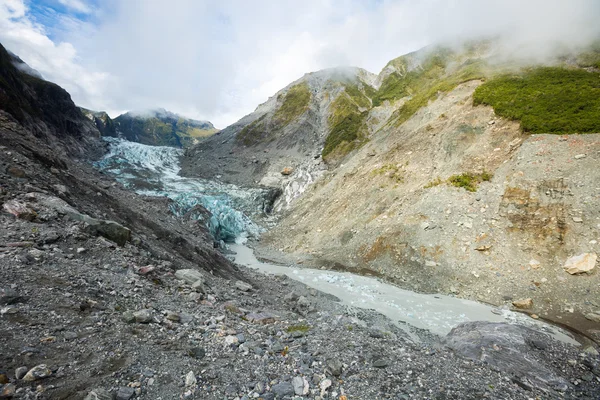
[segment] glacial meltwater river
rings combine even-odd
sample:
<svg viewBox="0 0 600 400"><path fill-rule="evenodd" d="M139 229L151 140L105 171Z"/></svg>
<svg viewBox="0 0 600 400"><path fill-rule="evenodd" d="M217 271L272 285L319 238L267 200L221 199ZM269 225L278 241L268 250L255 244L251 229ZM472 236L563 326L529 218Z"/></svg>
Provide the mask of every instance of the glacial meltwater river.
<svg viewBox="0 0 600 400"><path fill-rule="evenodd" d="M362 276L351 273L276 265L258 261L250 248L243 244L247 236L258 236L262 230L251 218L261 213L264 191L257 189L247 189L214 181L179 176L179 161L183 151L170 147L148 146L119 139L109 138L110 151L103 159L96 163L96 167L115 176L118 181L139 193L152 196L166 196L173 200L171 210L178 215L184 214L199 203L210 211L211 217L206 222L216 239L228 241L230 249L236 253L235 262L266 274L282 274L318 290L336 296L345 305L374 310L388 317L418 342L418 336L411 327L422 329L443 336L460 323L468 321L483 321L517 323L545 332L566 343L579 344L569 333L555 326L522 314L476 302L443 295L418 293L402 289L382 282L376 278Z"/></svg>

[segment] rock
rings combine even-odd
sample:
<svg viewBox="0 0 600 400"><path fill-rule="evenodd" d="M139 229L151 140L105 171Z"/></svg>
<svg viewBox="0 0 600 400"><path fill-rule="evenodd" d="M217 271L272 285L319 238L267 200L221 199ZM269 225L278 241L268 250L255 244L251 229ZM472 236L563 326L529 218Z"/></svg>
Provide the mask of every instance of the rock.
<svg viewBox="0 0 600 400"><path fill-rule="evenodd" d="M87 396L83 399L86 400L113 400L114 396L108 391L104 389L98 388L100 389L95 389L89 392Z"/></svg>
<svg viewBox="0 0 600 400"><path fill-rule="evenodd" d="M328 388L330 388L332 385L332 381L329 379L324 379L324 380L320 382L319 386L321 390L320 395L322 397L324 397Z"/></svg>
<svg viewBox="0 0 600 400"><path fill-rule="evenodd" d="M305 377L301 377L297 376L293 378L292 383L293 388L296 395L301 396L307 395L309 393L310 387L309 383L306 379Z"/></svg>
<svg viewBox="0 0 600 400"><path fill-rule="evenodd" d="M311 305L310 301L304 296L300 296L297 301L297 304L299 308L309 308Z"/></svg>
<svg viewBox="0 0 600 400"><path fill-rule="evenodd" d="M249 284L245 282L239 280L235 282L235 287L239 290L245 292L249 291L252 289L252 285Z"/></svg>
<svg viewBox="0 0 600 400"><path fill-rule="evenodd" d="M287 176L293 173L293 168L289 167L285 167L281 172L282 175Z"/></svg>
<svg viewBox="0 0 600 400"><path fill-rule="evenodd" d="M28 368L24 366L20 367L18 367L15 371L15 378L19 380L24 378L23 377L27 374L28 370Z"/></svg>
<svg viewBox="0 0 600 400"><path fill-rule="evenodd" d="M189 284L194 284L198 281L204 282L204 277L200 271L193 269L182 269L175 272L175 278L184 281Z"/></svg>
<svg viewBox="0 0 600 400"><path fill-rule="evenodd" d="M199 279L191 285L191 288L195 291L202 294L206 293L206 290L204 285L204 281L203 279Z"/></svg>
<svg viewBox="0 0 600 400"><path fill-rule="evenodd" d="M568 273L572 275L581 273L588 272L594 269L597 259L597 255L594 253L583 253L583 254L569 258L564 264L563 269Z"/></svg>
<svg viewBox="0 0 600 400"><path fill-rule="evenodd" d="M539 269L541 267L541 263L537 260L535 259L531 259L529 262L530 267L533 269Z"/></svg>
<svg viewBox="0 0 600 400"><path fill-rule="evenodd" d="M525 299L517 300L512 302L513 306L520 309L528 309L532 308L533 304L533 300L531 298L527 298Z"/></svg>
<svg viewBox="0 0 600 400"><path fill-rule="evenodd" d="M428 260L425 262L425 266L428 267L436 267L437 265L436 261Z"/></svg>
<svg viewBox="0 0 600 400"><path fill-rule="evenodd" d="M271 391L279 398L283 398L286 396L291 396L295 394L294 388L291 383L287 382L281 382L272 386Z"/></svg>
<svg viewBox="0 0 600 400"><path fill-rule="evenodd" d="M41 379L46 378L52 375L52 371L48 368L46 364L41 364L31 368L23 378L24 381L28 382L32 382Z"/></svg>
<svg viewBox="0 0 600 400"><path fill-rule="evenodd" d="M131 387L120 387L117 392L115 398L115 400L129 400L135 396L135 389Z"/></svg>
<svg viewBox="0 0 600 400"><path fill-rule="evenodd" d="M16 393L16 387L14 384L10 383L9 384L3 385L1 388L0 394L0 398L12 398Z"/></svg>
<svg viewBox="0 0 600 400"><path fill-rule="evenodd" d="M25 203L14 200L10 200L3 204L3 209L7 212L11 214L20 219L25 219L23 220L31 221L36 218L37 214L35 211L28 207Z"/></svg>
<svg viewBox="0 0 600 400"><path fill-rule="evenodd" d="M275 316L269 313L265 312L263 313L250 313L246 315L246 319L250 322L263 325L275 322L276 318Z"/></svg>
<svg viewBox="0 0 600 400"><path fill-rule="evenodd" d="M383 359L378 359L373 362L373 366L377 368L386 368L389 364L389 362L387 360Z"/></svg>
<svg viewBox="0 0 600 400"><path fill-rule="evenodd" d="M181 319L180 314L172 311L167 311L165 318L167 319L174 322L180 322Z"/></svg>
<svg viewBox="0 0 600 400"><path fill-rule="evenodd" d="M224 340L227 345L234 345L239 343L239 338L238 340L237 336L229 335L230 336L226 336Z"/></svg>
<svg viewBox="0 0 600 400"><path fill-rule="evenodd" d="M0 384L5 384L9 383L9 379L7 374L3 372L0 372Z"/></svg>
<svg viewBox="0 0 600 400"><path fill-rule="evenodd" d="M579 217L573 217L572 220L577 223L582 223L583 221L583 219Z"/></svg>
<svg viewBox="0 0 600 400"><path fill-rule="evenodd" d="M188 355L193 358L198 359L198 360L203 358L206 356L206 352L204 348L200 347L194 347L188 350Z"/></svg>
<svg viewBox="0 0 600 400"><path fill-rule="evenodd" d="M12 165L6 169L6 172L11 176L17 178L26 178L26 172L22 169L16 166Z"/></svg>
<svg viewBox="0 0 600 400"><path fill-rule="evenodd" d="M90 233L102 236L109 240L110 240L123 247L127 242L131 240L131 231L127 228L114 221L106 220L99 220L84 215L82 221L87 224L87 229Z"/></svg>
<svg viewBox="0 0 600 400"><path fill-rule="evenodd" d="M136 319L134 313L131 311L125 311L124 313L123 311L122 317L123 321L127 323L132 323L136 321Z"/></svg>
<svg viewBox="0 0 600 400"><path fill-rule="evenodd" d="M333 376L339 377L342 373L343 366L341 362L342 361L340 361L336 359L329 359L326 364L327 368Z"/></svg>
<svg viewBox="0 0 600 400"><path fill-rule="evenodd" d="M135 320L135 322L142 323L147 324L145 323L150 323L152 320L152 310L148 309L144 309L132 313Z"/></svg>
<svg viewBox="0 0 600 400"><path fill-rule="evenodd" d="M587 313L589 314L585 314L585 318L591 321L595 322L600 323L600 314L594 313Z"/></svg>
<svg viewBox="0 0 600 400"><path fill-rule="evenodd" d="M574 158L575 159L582 159L586 157L586 154L577 154L579 155L575 155Z"/></svg>
<svg viewBox="0 0 600 400"><path fill-rule="evenodd" d="M459 355L466 358L487 364L493 369L518 377L520 382L529 381L538 387L547 389L563 386L570 387L569 383L555 372L554 368L539 349L540 344L532 345L534 340L548 341L550 338L524 326L505 323L495 323L480 321L462 323L452 329L445 339L445 344Z"/></svg>
<svg viewBox="0 0 600 400"><path fill-rule="evenodd" d="M16 290L9 288L0 288L0 305L12 305L14 304L23 303L27 301L26 297L20 295Z"/></svg>
<svg viewBox="0 0 600 400"><path fill-rule="evenodd" d="M193 371L189 371L185 378L185 386L188 387L192 387L196 385L197 384L197 380Z"/></svg>

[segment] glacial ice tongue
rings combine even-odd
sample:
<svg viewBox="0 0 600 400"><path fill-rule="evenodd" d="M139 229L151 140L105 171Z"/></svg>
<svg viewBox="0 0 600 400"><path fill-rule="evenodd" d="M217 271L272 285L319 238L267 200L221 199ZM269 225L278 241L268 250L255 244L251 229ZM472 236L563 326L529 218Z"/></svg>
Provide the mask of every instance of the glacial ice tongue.
<svg viewBox="0 0 600 400"><path fill-rule="evenodd" d="M245 189L232 185L203 179L179 177L181 149L163 146L150 146L115 138L106 137L103 139L110 144L109 152L94 165L100 170L114 175L118 182L142 195L167 197L173 201L170 207L171 211L178 216L182 216L198 205L202 205L210 212L210 216L192 214L193 217L204 222L215 239L231 242L243 237L260 235L262 229L250 219L248 215L256 215L262 212L263 192L258 189Z"/></svg>

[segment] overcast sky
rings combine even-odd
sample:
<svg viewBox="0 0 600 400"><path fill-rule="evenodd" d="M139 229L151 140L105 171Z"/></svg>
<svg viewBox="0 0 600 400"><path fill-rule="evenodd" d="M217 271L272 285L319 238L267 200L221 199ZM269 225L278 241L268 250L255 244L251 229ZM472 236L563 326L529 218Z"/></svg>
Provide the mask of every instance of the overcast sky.
<svg viewBox="0 0 600 400"><path fill-rule="evenodd" d="M539 49L558 40L579 46L600 34L600 0L248 0L0 0L0 42L47 78L69 90L76 104L96 110L106 110L113 117L126 110L141 110L162 107L189 117L209 120L221 129L248 113L274 93L307 72L343 65L359 66L376 73L391 59L425 45L443 40L502 34L509 38L515 47Z"/></svg>

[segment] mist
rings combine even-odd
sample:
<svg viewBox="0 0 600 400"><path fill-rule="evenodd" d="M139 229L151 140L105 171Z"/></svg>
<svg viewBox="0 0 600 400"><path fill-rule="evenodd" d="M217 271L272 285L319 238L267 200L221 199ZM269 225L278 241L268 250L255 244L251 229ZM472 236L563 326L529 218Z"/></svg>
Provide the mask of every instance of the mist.
<svg viewBox="0 0 600 400"><path fill-rule="evenodd" d="M88 108L108 111L112 115L125 110L155 109L159 107L200 120L209 120L221 128L236 121L279 90L308 72L340 66L356 66L377 73L392 59L430 44L499 37L502 56L543 60L567 49L574 51L584 48L600 37L600 2L592 0L551 0L427 1L357 0L326 1L316 0L271 2L263 0L251 2L228 0L217 3L207 1L179 0L176 7L171 1L117 0L93 4L82 0L72 3L81 13L87 11L88 17L80 21L68 13L56 16L71 21L58 28L39 24L23 0L0 0L0 41L48 79L59 83L72 93L75 101ZM9 14L10 6L19 13Z"/></svg>

